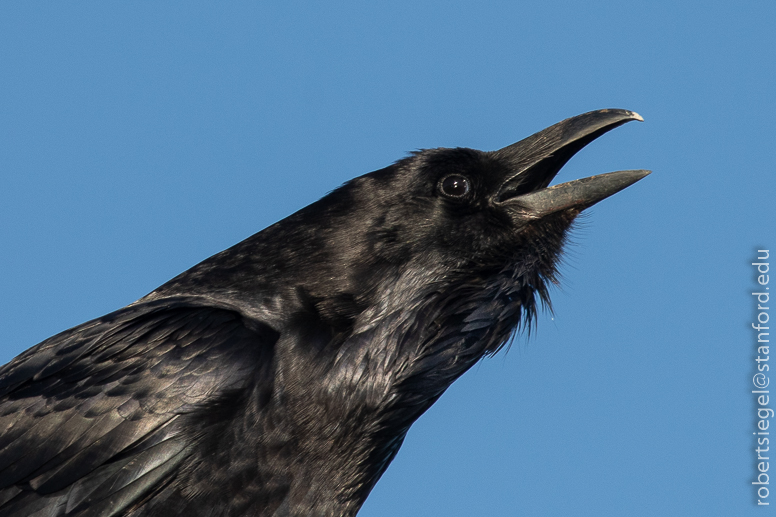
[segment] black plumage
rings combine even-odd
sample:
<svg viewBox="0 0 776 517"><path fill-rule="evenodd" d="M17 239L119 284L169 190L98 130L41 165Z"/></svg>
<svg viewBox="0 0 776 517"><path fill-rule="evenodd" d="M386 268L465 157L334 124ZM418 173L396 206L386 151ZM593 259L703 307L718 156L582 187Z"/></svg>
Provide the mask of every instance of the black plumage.
<svg viewBox="0 0 776 517"><path fill-rule="evenodd" d="M0 516L133 516L170 515L205 516L353 516L398 450L410 425L463 373L483 356L497 352L520 325L534 317L538 298L547 302L568 227L582 210L643 177L647 171L621 171L546 188L557 172L574 153L609 129L641 117L625 110L600 110L569 119L501 150L439 149L420 151L386 168L352 180L315 203L188 270L132 305L54 336L23 353L0 370Z"/></svg>

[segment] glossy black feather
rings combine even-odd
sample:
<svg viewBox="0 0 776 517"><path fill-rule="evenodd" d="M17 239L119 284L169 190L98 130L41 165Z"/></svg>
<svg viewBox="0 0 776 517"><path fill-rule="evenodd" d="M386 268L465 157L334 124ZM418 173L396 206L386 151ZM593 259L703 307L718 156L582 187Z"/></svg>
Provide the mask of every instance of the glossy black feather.
<svg viewBox="0 0 776 517"><path fill-rule="evenodd" d="M0 422L0 486L5 487L0 515L32 515L46 500L45 507L58 507L51 515L79 514L79 509L103 507L99 515L114 515L143 496L183 462L196 460L202 453L198 433L212 425L215 430L222 422L208 422L214 404L242 404L243 391L259 382L268 382L272 377L255 377L258 372L271 369L274 333L247 330L240 315L227 310L198 306L181 299L130 307L62 333L38 345L0 369L0 388L5 395Z"/></svg>

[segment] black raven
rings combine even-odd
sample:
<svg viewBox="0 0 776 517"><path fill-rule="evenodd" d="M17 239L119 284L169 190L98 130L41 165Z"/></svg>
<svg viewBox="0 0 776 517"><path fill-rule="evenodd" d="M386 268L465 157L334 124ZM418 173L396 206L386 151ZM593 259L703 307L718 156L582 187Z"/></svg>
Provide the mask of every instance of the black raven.
<svg viewBox="0 0 776 517"><path fill-rule="evenodd" d="M547 302L567 230L579 212L644 177L649 171L620 171L547 187L562 166L581 148L610 129L641 117L630 111L610 109L573 117L502 149L488 153L465 148L421 150L386 168L358 177L283 220L191 268L131 305L56 335L31 348L0 369L0 516L354 516L400 447L409 427L456 379L480 359L501 349L516 329L533 319L539 300Z"/></svg>

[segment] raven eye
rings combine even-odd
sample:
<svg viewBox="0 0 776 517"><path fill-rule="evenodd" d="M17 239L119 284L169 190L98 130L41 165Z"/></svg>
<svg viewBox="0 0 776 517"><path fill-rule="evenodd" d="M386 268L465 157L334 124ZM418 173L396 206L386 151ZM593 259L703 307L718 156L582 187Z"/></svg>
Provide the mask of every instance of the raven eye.
<svg viewBox="0 0 776 517"><path fill-rule="evenodd" d="M467 178L459 175L452 175L443 179L440 185L441 192L449 197L460 198L467 194L470 190L470 183Z"/></svg>

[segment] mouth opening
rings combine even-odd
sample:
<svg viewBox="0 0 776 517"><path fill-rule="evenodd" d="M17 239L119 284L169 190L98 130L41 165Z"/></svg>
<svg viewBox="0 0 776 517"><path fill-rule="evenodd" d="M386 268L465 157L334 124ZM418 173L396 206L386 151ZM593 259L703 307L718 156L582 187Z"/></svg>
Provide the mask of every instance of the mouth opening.
<svg viewBox="0 0 776 517"><path fill-rule="evenodd" d="M548 187L557 174L574 155L591 142L607 132L631 120L641 120L641 117L634 113L634 117L616 122L605 126L585 135L575 139L549 152L507 179L496 197L498 203Z"/></svg>

